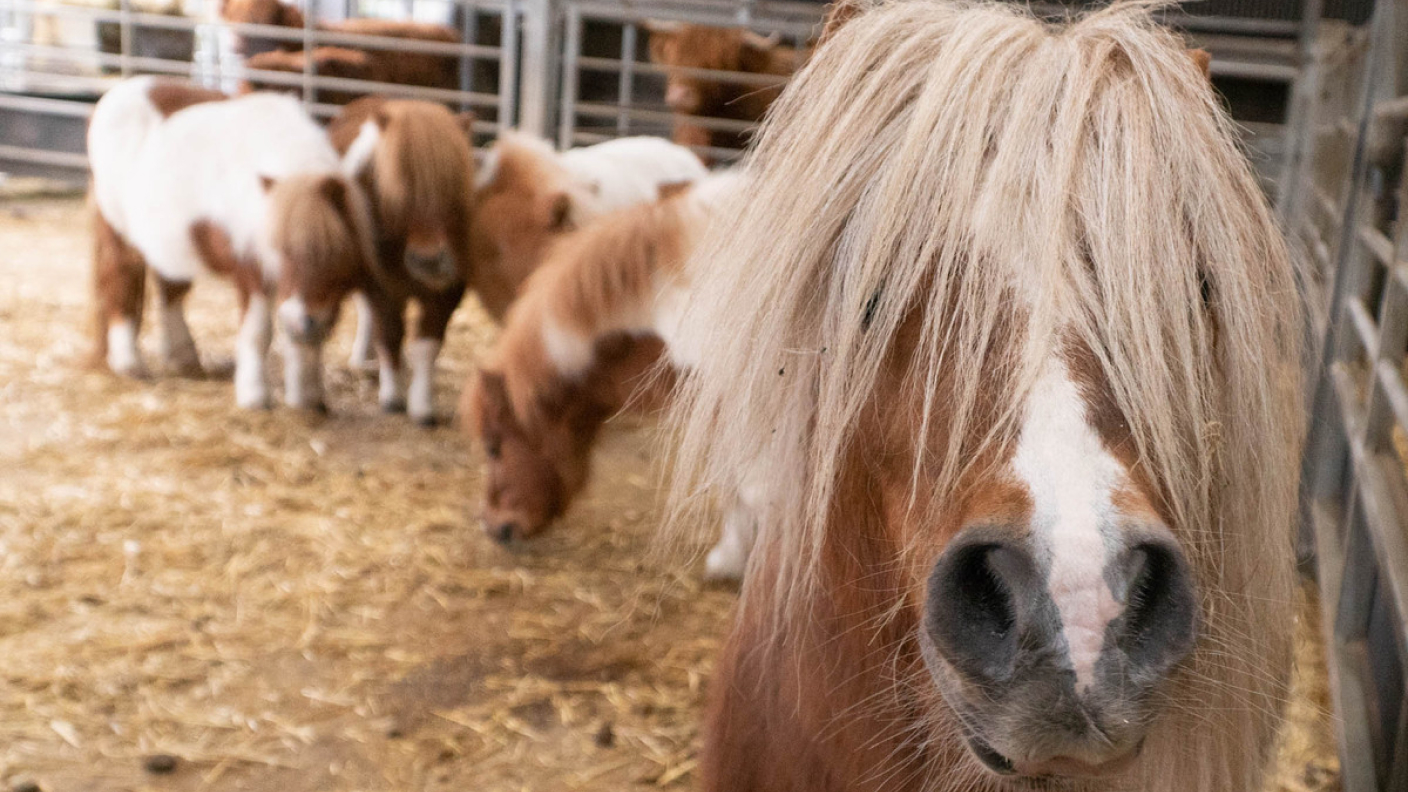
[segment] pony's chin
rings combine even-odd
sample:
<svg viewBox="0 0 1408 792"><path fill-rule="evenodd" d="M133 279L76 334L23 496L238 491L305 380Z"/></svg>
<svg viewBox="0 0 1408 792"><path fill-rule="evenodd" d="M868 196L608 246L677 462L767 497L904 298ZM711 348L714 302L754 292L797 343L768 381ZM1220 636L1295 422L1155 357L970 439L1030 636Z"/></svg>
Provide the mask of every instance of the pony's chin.
<svg viewBox="0 0 1408 792"><path fill-rule="evenodd" d="M1143 740L1125 754L1098 764L1093 764L1079 760L1061 757L1038 762L1015 762L995 749L983 738L964 725L963 730L965 743L970 752L987 771L1023 786L1044 789L1078 785L1082 782L1112 779L1124 774L1134 765L1142 750Z"/></svg>

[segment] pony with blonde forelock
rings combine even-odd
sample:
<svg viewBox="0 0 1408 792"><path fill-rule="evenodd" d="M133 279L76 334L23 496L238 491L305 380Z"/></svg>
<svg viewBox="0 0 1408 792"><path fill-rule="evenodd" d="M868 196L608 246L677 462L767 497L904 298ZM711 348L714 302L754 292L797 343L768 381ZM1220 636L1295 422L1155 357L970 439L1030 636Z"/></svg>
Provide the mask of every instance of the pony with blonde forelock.
<svg viewBox="0 0 1408 792"><path fill-rule="evenodd" d="M769 498L733 628L716 671L701 760L702 789L734 792L1025 789L1245 792L1257 791L1279 721L1289 672L1293 590L1292 528L1300 431L1298 302L1285 242L1209 84L1176 35L1151 21L1154 3L1123 3L1057 24L997 3L902 0L841 8L821 47L774 106L744 175L750 182L697 251L699 276L686 324L708 330L673 411L679 435L673 523L700 524L697 512L738 485L739 470L767 471Z"/></svg>

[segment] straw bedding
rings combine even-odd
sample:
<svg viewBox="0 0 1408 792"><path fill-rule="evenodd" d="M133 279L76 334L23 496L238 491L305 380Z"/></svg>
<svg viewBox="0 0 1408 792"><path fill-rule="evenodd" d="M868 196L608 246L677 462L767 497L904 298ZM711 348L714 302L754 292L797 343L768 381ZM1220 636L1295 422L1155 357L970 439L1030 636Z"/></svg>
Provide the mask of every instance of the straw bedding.
<svg viewBox="0 0 1408 792"><path fill-rule="evenodd" d="M702 587L691 559L653 554L650 541L657 522L653 435L645 421L618 420L598 453L595 482L561 526L524 547L505 551L484 539L473 516L480 495L477 453L453 429L422 430L376 411L374 382L344 369L351 322L344 321L330 351L329 419L280 410L256 415L235 410L229 382L168 379L132 384L81 367L88 348L87 231L80 200L44 198L0 205L0 597L0 787L54 790L532 790L689 788L702 698L733 596ZM1297 694L1271 790L1321 792L1338 788L1314 603L1307 601L1300 630ZM190 307L191 325L208 364L231 354L236 316L229 291L213 281L197 287ZM444 356L442 410L449 410L465 372L494 336L493 325L469 304L453 325ZM154 326L145 346L156 362Z"/></svg>

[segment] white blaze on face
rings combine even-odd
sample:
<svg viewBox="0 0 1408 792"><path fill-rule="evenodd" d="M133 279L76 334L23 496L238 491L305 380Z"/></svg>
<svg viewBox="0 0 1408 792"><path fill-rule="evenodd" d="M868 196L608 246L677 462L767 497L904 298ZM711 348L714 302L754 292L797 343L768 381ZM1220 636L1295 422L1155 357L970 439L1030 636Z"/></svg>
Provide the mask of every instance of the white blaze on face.
<svg viewBox="0 0 1408 792"><path fill-rule="evenodd" d="M1038 558L1049 558L1048 591L1059 613L1079 693L1091 685L1109 621L1123 609L1115 600L1103 573L1110 556L1105 535L1115 527L1112 494L1125 476L1123 466L1105 449L1097 433L1086 418L1086 405L1064 362L1055 357L1047 363L1031 394L1012 464L1018 477L1027 485L1033 504L1033 541Z"/></svg>
<svg viewBox="0 0 1408 792"><path fill-rule="evenodd" d="M368 164L374 154L380 139L380 128L374 120L367 120L360 126L358 135L349 146L343 157L343 173L350 178L356 178Z"/></svg>

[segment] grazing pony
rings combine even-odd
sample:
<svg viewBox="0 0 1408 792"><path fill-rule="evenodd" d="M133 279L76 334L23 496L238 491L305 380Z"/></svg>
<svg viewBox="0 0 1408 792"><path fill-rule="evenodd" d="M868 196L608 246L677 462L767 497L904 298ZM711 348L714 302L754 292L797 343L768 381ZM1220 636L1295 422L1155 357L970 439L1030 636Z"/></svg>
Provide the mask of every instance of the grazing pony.
<svg viewBox="0 0 1408 792"><path fill-rule="evenodd" d="M649 54L652 62L666 68L666 103L675 114L755 122L761 120L771 104L777 99L787 78L797 70L807 55L807 51L780 45L775 38L761 36L746 29L718 28L698 25L651 22L649 26ZM749 135L742 133L709 129L686 118L677 118L671 138L678 144L703 147L745 149ZM778 76L777 84L770 86L733 82L726 77L693 75L687 69L704 69Z"/></svg>
<svg viewBox="0 0 1408 792"><path fill-rule="evenodd" d="M467 134L473 116L457 117L439 104L368 96L347 106L328 128L329 137L343 159L345 173L358 181L368 196L374 223L375 246L379 264L373 277L361 286L358 333L353 349L353 366L364 365L374 344L380 365L379 400L384 410L407 410L413 420L426 426L435 422L433 387L435 364L452 314L463 298L470 269L469 232L474 163ZM408 405L401 381L401 358L407 304L412 298L421 306L408 356L412 371Z"/></svg>
<svg viewBox="0 0 1408 792"><path fill-rule="evenodd" d="M470 286L491 315L501 320L526 278L543 262L552 241L610 211L660 198L662 187L695 181L707 173L702 161L688 149L657 138L643 137L624 138L558 153L547 142L523 133L512 132L502 135L483 155L476 178L471 237L474 270L469 274Z"/></svg>
<svg viewBox="0 0 1408 792"><path fill-rule="evenodd" d="M94 208L95 276L99 352L114 372L135 376L146 373L137 345L146 267L156 275L165 358L177 370L199 372L199 357L183 315L183 301L194 279L210 272L230 279L238 290L242 315L235 374L236 403L245 408L264 408L272 402L264 370L275 304L285 339L285 402L294 407L323 408L321 349L343 298L373 265L368 213L360 189L340 174L338 158L321 130L290 97L259 95L219 101L208 92L148 76L116 84L95 106L88 134Z"/></svg>
<svg viewBox="0 0 1408 792"><path fill-rule="evenodd" d="M1293 615L1292 529L1301 431L1298 298L1286 246L1223 109L1174 34L1152 22L1149 3L1124 3L1056 24L1009 4L912 0L863 7L822 45L774 107L746 173L748 192L725 210L700 249L686 326L709 328L677 397L676 525L760 458L771 489L733 626L712 680L699 771L705 792L1016 791L1256 792L1287 694Z"/></svg>
<svg viewBox="0 0 1408 792"><path fill-rule="evenodd" d="M547 262L528 280L487 363L465 389L460 414L469 417L463 427L481 441L485 450L485 502L482 517L488 535L501 542L534 535L563 513L586 482L591 450L602 424L636 397L642 406L658 405L669 391L670 377L652 378L648 372L666 348L673 364L688 363L671 344L678 330L675 320L687 282L682 265L733 176L714 176L659 201L620 210L557 242Z"/></svg>

